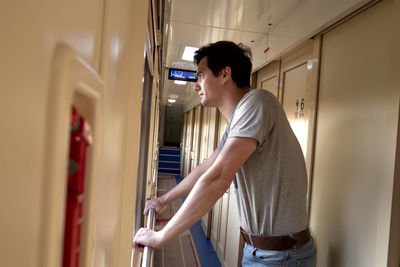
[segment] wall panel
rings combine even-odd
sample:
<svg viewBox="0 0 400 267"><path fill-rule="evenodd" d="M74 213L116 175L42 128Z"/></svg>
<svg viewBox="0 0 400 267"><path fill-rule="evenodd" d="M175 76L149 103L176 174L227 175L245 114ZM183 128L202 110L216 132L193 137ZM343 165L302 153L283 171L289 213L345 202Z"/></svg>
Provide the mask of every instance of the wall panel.
<svg viewBox="0 0 400 267"><path fill-rule="evenodd" d="M308 185L307 208L309 208L311 195L312 173L312 167L314 147L314 140L317 94L317 85L319 70L320 38L316 36L313 40L309 40L294 49L284 56L282 58L280 66L279 97L291 127L299 142L303 152L306 164L308 179Z"/></svg>
<svg viewBox="0 0 400 267"><path fill-rule="evenodd" d="M0 2L0 32L2 33L0 55L0 119L1 123L0 144L1 150L5 152L0 157L1 166L0 209L2 216L0 223L1 232L0 245L0 266L59 266L61 259L60 248L63 236L63 224L65 205L66 173L51 180L45 180L45 174L49 168L46 161L46 154L49 143L47 129L51 126L48 117L52 89L51 84L55 70L54 66L56 50L62 44L81 61L74 77L82 75L81 70L91 69L91 75L99 71L100 43L102 27L103 1L90 0L82 2L61 2L47 1L35 2L5 1ZM64 163L67 155L57 155L60 165L51 167L65 167ZM51 227L42 232L44 219L53 218L48 222ZM66 148L68 140L62 139L60 150ZM44 204L50 195L53 202ZM66 98L61 104L65 104L72 99ZM66 90L70 91L77 90L77 86ZM69 113L69 108L66 104L66 110L60 111ZM70 77L64 76L66 85ZM64 125L69 125L66 120ZM51 209L45 210L50 205Z"/></svg>
<svg viewBox="0 0 400 267"><path fill-rule="evenodd" d="M318 252L318 266L387 266L394 172L395 147L397 132L400 86L398 77L399 65L393 62L392 58L399 58L399 51L392 41L394 36L399 36L398 26L392 23L395 17L399 16L398 1L383 1L327 33L323 37L319 100L314 172L313 193L311 216L311 226L317 240Z"/></svg>
<svg viewBox="0 0 400 267"><path fill-rule="evenodd" d="M222 244L221 241L221 222L222 214L227 212L221 208L226 205L224 205L224 198L225 200L228 198L221 197L215 204L212 211L212 216L211 237L211 241L214 246L217 250L217 254L222 262L224 258L221 254L221 248L225 246L223 243L226 241L224 239ZM217 136L218 144L221 139L224 133L227 124L227 120L222 114L218 112L218 123ZM223 229L227 228L224 224ZM220 247L220 249L217 248Z"/></svg>
<svg viewBox="0 0 400 267"><path fill-rule="evenodd" d="M279 60L272 62L257 72L257 88L261 88L266 90L270 92L276 96L278 99L279 97L279 90L280 68L280 60Z"/></svg>
<svg viewBox="0 0 400 267"><path fill-rule="evenodd" d="M201 148L206 147L206 150L204 150L203 159L207 159L215 150L216 144L219 140L217 140L217 130L218 122L217 117L219 112L216 108L212 108L204 107L203 110L205 113L203 116L203 120L206 125L207 123L207 134L203 133L202 136L207 135L207 138L202 140ZM212 208L211 211L206 214L202 219L202 226L207 238L210 238L211 234L211 229L213 213ZM202 125L203 131L205 129Z"/></svg>
<svg viewBox="0 0 400 267"><path fill-rule="evenodd" d="M190 173L191 169L191 151L193 139L193 131L194 115L194 111L193 109L187 112L186 130L185 155L184 174L184 176L186 176Z"/></svg>
<svg viewBox="0 0 400 267"><path fill-rule="evenodd" d="M0 245L2 252L0 266L60 266L62 258L63 224L65 207L67 147L69 140L66 132L52 136L54 130L69 125L69 117L59 114L69 114L71 97L62 98L57 113L53 108L56 102L54 96L62 93L83 90L72 99L81 105L92 87L87 79L78 80L74 83L70 83L74 77L81 77L85 71L103 84L103 90L100 119L102 128L95 128L95 145L102 148L100 155L95 161L97 175L87 183L86 203L95 203L84 207L85 217L82 266L128 266L131 258L133 228L135 187L136 181L143 66L143 54L147 9L147 2L106 1L91 0L80 2L57 2L51 1L29 2L0 2L0 27L2 34L0 73L1 80L0 103L2 128L0 141L2 150L7 151L7 156L1 158L3 172L0 210L5 219L0 221L0 225L3 230ZM59 139L57 147L61 152L55 154L53 164L48 161L49 153L53 144L50 139ZM82 104L81 108L86 115L93 104ZM49 178L49 169L62 171ZM69 65L72 61L76 68L68 69L65 64L66 57ZM62 51L68 51L68 58ZM11 210L9 204L13 202Z"/></svg>
<svg viewBox="0 0 400 267"><path fill-rule="evenodd" d="M190 154L191 160L191 170L192 170L199 164L200 148L200 144L202 131L201 127L202 115L202 108L204 108L200 105L198 105L194 110L193 139L191 149L191 156Z"/></svg>

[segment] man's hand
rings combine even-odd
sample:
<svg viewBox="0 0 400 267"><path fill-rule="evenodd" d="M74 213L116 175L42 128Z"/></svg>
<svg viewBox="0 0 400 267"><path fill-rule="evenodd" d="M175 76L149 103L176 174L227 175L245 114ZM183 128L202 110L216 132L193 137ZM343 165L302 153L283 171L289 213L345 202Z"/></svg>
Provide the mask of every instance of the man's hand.
<svg viewBox="0 0 400 267"><path fill-rule="evenodd" d="M167 205L163 200L162 197L158 197L160 198L157 198L146 201L144 211L144 215L147 215L149 211L150 208L154 209L158 215L159 214L162 213L165 209Z"/></svg>
<svg viewBox="0 0 400 267"><path fill-rule="evenodd" d="M148 229L142 228L140 228L136 234L134 238L134 240L133 245L135 249L141 252L143 252L144 248L144 246L149 246L153 248L159 249L163 247L164 245L162 241L162 231L158 231L158 232Z"/></svg>

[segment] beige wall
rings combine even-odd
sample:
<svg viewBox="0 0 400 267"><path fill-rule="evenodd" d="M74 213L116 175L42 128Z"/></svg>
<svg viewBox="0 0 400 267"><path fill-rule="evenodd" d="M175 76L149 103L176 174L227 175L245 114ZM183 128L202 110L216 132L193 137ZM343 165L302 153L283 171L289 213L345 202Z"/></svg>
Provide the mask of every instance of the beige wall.
<svg viewBox="0 0 400 267"><path fill-rule="evenodd" d="M184 156L183 175L184 177L190 173L191 169L191 152L193 139L194 113L194 109L191 110L187 112L186 111L185 132Z"/></svg>
<svg viewBox="0 0 400 267"><path fill-rule="evenodd" d="M144 63L143 56L143 50L145 38L145 29L147 14L147 2L106 1L105 23L101 72L105 82L105 123L102 174L98 194L98 223L96 227L98 238L94 266L126 266L130 263L132 247L134 205L136 186L137 164L142 87L142 76Z"/></svg>
<svg viewBox="0 0 400 267"><path fill-rule="evenodd" d="M399 36L397 19L400 15L399 0L383 1L340 26L323 35L317 130L311 212L311 228L316 239L318 250L318 266L387 266L390 222L391 217L394 168L400 91L399 72L399 62L394 60L399 58L398 46L393 41L393 36Z"/></svg>
<svg viewBox="0 0 400 267"><path fill-rule="evenodd" d="M191 155L191 170L193 170L199 163L200 150L200 146L202 130L201 124L202 120L202 111L203 107L199 104L194 110L194 116L193 133L193 137Z"/></svg>
<svg viewBox="0 0 400 267"><path fill-rule="evenodd" d="M83 2L54 2L50 1L32 2L1 2L0 7L0 29L2 36L0 55L0 118L1 123L0 146L3 152L0 157L1 166L0 209L1 215L0 266L60 266L63 237L63 224L66 185L65 167L68 139L58 139L61 146L54 150L64 152L55 156L53 169L58 168L64 175L49 178L47 157L49 134L52 123L58 122L63 125L68 125L68 120L55 120L57 115L48 116L53 96L59 93L53 91L63 88L72 76L87 78L88 87L95 87L103 93L100 106L102 131L101 140L95 140L96 147L102 150L94 165L99 172L90 189L94 205L87 221L91 222L87 243L86 266L126 266L130 265L136 178L137 151L138 147L143 65L143 54L147 8L147 2L106 1L90 0ZM71 52L69 61L79 66L68 74L58 72L62 66L52 64L60 61L55 49L61 42ZM73 98L67 97L61 105L67 107L58 114L68 114L69 103ZM61 87L51 87L57 78L63 78L55 82ZM72 52L83 59L73 59ZM97 85L91 84L90 79L97 80ZM74 86L86 87L78 81Z"/></svg>
<svg viewBox="0 0 400 267"><path fill-rule="evenodd" d="M257 88L261 88L270 92L275 95L280 100L279 93L280 64L280 60L279 60L272 62L263 68L256 72L256 76L257 78L256 80Z"/></svg>

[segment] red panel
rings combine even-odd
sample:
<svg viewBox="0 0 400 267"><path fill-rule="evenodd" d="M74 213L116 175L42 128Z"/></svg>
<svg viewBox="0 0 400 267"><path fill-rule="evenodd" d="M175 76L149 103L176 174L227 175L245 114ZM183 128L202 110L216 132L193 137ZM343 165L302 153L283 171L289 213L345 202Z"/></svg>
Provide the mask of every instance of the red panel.
<svg viewBox="0 0 400 267"><path fill-rule="evenodd" d="M64 248L64 252L63 267L79 267L79 258L80 246L81 234L82 218L80 212L83 206L83 195L78 196L73 194L69 192L67 195L66 223L65 225Z"/></svg>
<svg viewBox="0 0 400 267"><path fill-rule="evenodd" d="M81 116L75 126L75 132L71 131L70 146L70 160L77 164L78 169L74 173L70 173L68 180L68 190L71 190L78 194L84 192L84 180L86 160L86 151L91 142L90 132L87 124Z"/></svg>
<svg viewBox="0 0 400 267"><path fill-rule="evenodd" d="M86 154L87 147L92 144L92 140L89 126L73 106L71 113L71 128L68 179L67 205L66 209L64 243L63 267L79 267L79 262L81 238L81 233L83 218L83 206L84 194L85 176Z"/></svg>

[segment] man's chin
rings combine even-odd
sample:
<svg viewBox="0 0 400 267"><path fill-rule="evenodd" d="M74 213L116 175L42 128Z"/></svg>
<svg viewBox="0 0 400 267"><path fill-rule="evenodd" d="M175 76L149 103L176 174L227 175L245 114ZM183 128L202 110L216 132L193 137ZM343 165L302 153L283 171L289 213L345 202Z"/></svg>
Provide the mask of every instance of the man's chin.
<svg viewBox="0 0 400 267"><path fill-rule="evenodd" d="M211 107L211 105L209 105L209 103L203 99L202 98L200 102L202 106L207 107Z"/></svg>
<svg viewBox="0 0 400 267"><path fill-rule="evenodd" d="M216 105L211 103L204 98L201 98L200 102L202 106L207 107L216 107Z"/></svg>

